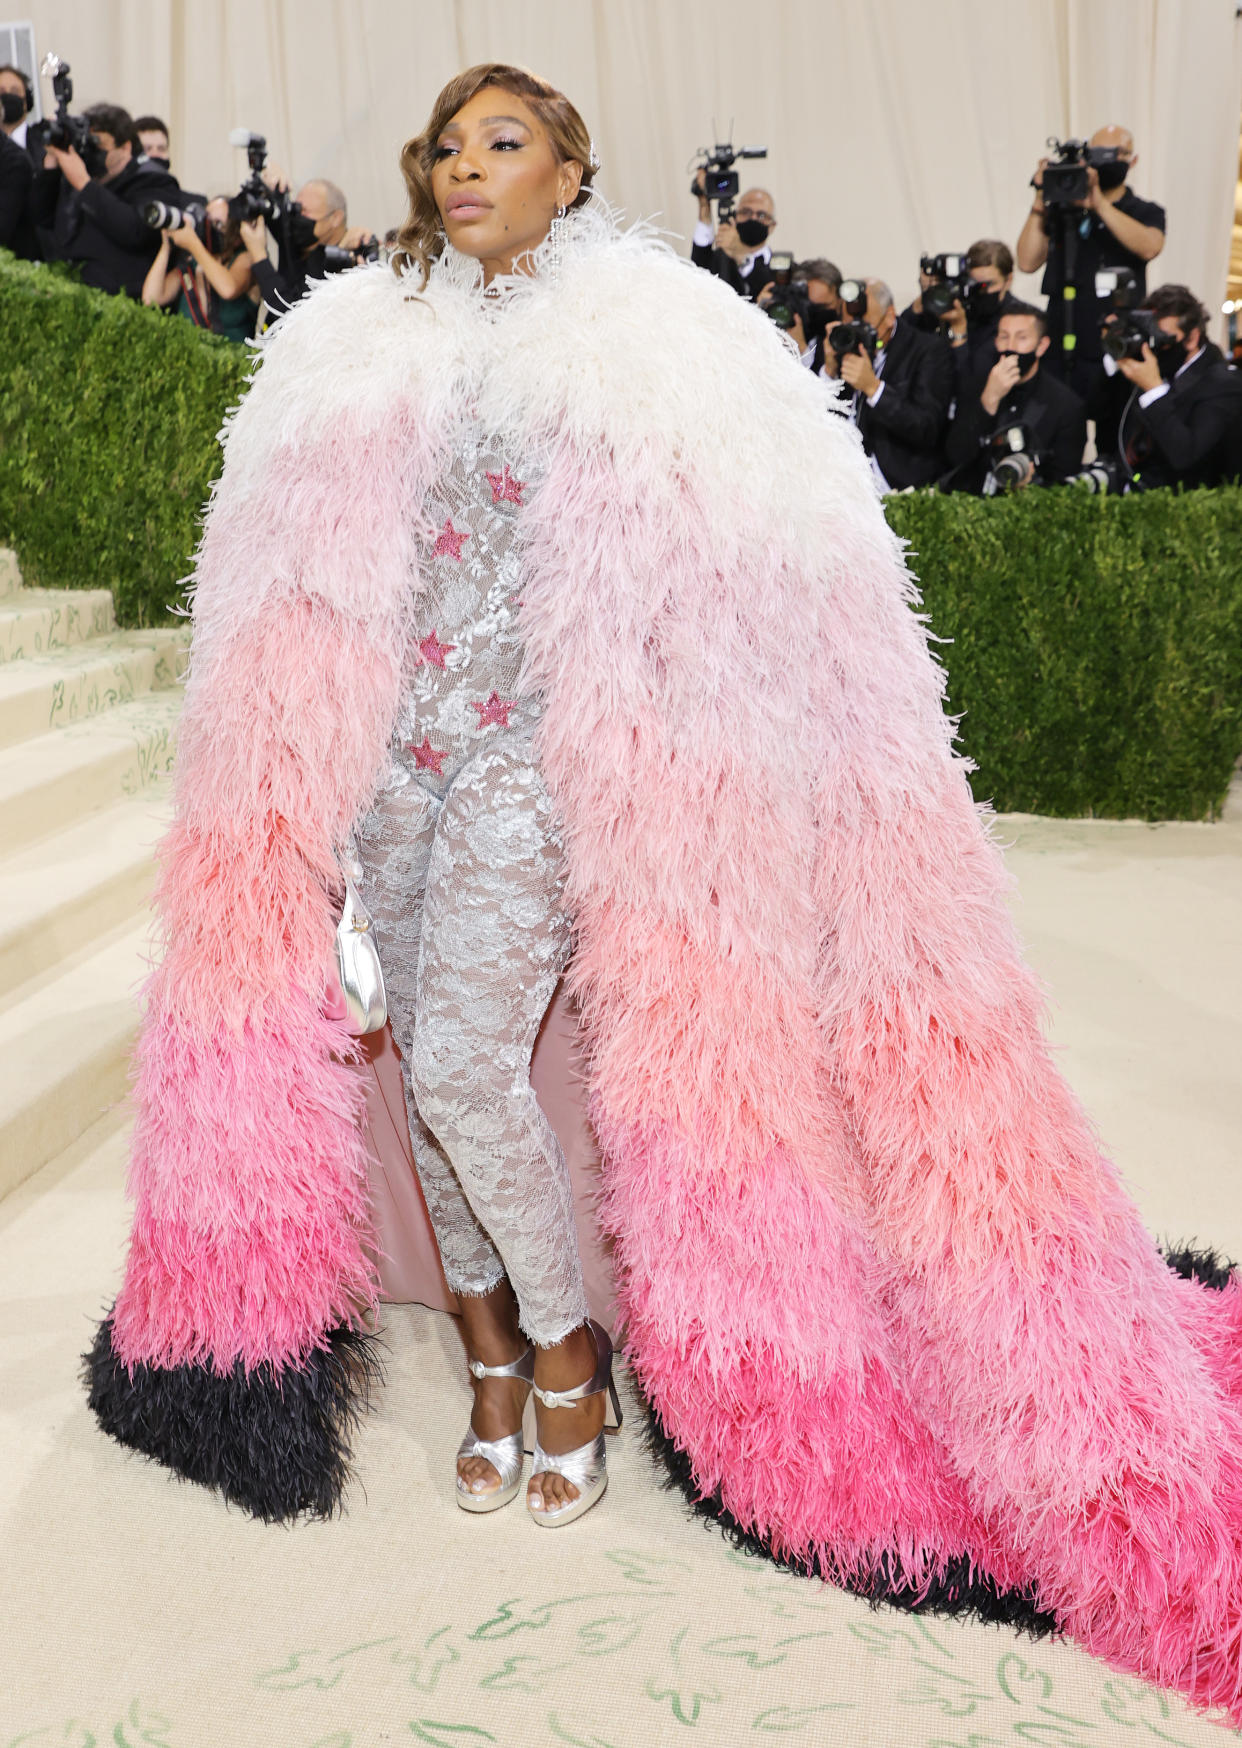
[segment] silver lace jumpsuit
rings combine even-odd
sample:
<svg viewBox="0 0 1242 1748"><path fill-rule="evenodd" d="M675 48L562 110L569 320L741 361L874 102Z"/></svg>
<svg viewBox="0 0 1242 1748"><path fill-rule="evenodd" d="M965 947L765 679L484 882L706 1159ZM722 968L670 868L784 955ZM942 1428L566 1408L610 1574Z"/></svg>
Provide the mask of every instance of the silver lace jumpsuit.
<svg viewBox="0 0 1242 1748"><path fill-rule="evenodd" d="M450 1288L462 1295L486 1294L507 1273L517 1297L522 1328L539 1345L553 1345L587 1319L568 1171L560 1146L530 1087L529 1068L536 1035L570 952L570 927L562 905L563 851L532 741L541 706L519 686L523 652L516 614L523 567L515 523L531 481L484 433L468 428L445 478L424 506L432 533L419 556L425 585L416 609L418 651L392 741L387 783L354 838L363 898L376 922L393 1034L403 1059L406 1101L415 1161Z"/></svg>

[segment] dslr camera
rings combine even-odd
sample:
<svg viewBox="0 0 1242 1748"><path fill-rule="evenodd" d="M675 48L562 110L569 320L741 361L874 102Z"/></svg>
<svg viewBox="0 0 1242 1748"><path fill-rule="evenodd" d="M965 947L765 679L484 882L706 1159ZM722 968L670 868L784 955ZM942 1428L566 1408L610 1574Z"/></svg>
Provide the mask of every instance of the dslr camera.
<svg viewBox="0 0 1242 1748"><path fill-rule="evenodd" d="M920 256L920 271L933 282L922 291L922 307L939 322L946 317L954 302L961 301L964 308L968 308L975 282L971 277L965 253Z"/></svg>
<svg viewBox="0 0 1242 1748"><path fill-rule="evenodd" d="M188 202L183 208L156 201L150 201L142 208L143 221L151 228L160 231L190 227L201 237L205 235L206 217L205 206L198 202Z"/></svg>
<svg viewBox="0 0 1242 1748"><path fill-rule="evenodd" d="M760 306L778 327L787 332L792 329L795 319L801 319L802 329L808 346L825 336L830 313L827 307L810 299L806 280L795 278L793 256L787 252L774 252L771 258L772 277L770 298Z"/></svg>
<svg viewBox="0 0 1242 1748"><path fill-rule="evenodd" d="M229 201L229 218L239 223L252 222L262 217L271 229L281 224L287 216L289 203L286 194L268 187L261 175L268 156L265 136L243 129L233 129L228 137L230 145L246 149L250 174Z"/></svg>
<svg viewBox="0 0 1242 1748"><path fill-rule="evenodd" d="M1150 311L1134 307L1138 294L1135 276L1129 268L1112 268L1099 271L1095 277L1095 294L1098 301L1106 303L1107 311L1101 324L1101 341L1104 352L1115 360L1140 359L1145 345L1156 351L1165 346L1178 344L1176 337L1168 335L1159 328L1156 316Z"/></svg>
<svg viewBox="0 0 1242 1748"><path fill-rule="evenodd" d="M98 176L105 168L105 157L91 136L90 124L84 116L70 114L73 92L71 67L50 51L41 64L41 74L51 78L56 104L55 116L30 125L27 138L37 163L41 166L43 151L50 146L63 151L75 150L82 159L91 178Z"/></svg>
<svg viewBox="0 0 1242 1748"><path fill-rule="evenodd" d="M1089 188L1088 170L1116 161L1121 154L1118 147L1094 147L1081 140L1060 141L1051 137L1046 143L1054 156L1044 169L1042 190L1045 208L1062 209L1077 205L1088 198Z"/></svg>
<svg viewBox="0 0 1242 1748"><path fill-rule="evenodd" d="M717 212L719 222L724 223L732 219L736 198L739 191L739 175L733 167L738 159L767 158L767 147L736 147L729 143L700 148L690 191L697 196L703 191L707 198L718 202ZM704 172L704 187L701 192L697 184L697 174L700 169Z"/></svg>
<svg viewBox="0 0 1242 1748"><path fill-rule="evenodd" d="M982 489L983 496L994 496L1015 490L1034 478L1036 461L1028 433L1021 423L1013 423L992 432L985 441L991 464Z"/></svg>
<svg viewBox="0 0 1242 1748"><path fill-rule="evenodd" d="M829 345L838 359L862 350L874 359L878 345L878 336L875 328L864 319L867 301L865 282L855 279L844 279L839 289L840 303L849 319L837 323L828 335Z"/></svg>

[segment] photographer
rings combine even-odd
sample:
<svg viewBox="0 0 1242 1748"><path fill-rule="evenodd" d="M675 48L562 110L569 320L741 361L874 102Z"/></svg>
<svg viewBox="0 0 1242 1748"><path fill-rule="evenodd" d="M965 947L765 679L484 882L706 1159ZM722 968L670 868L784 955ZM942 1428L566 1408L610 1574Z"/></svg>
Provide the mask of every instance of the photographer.
<svg viewBox="0 0 1242 1748"><path fill-rule="evenodd" d="M137 137L129 114L117 105L97 104L83 112L89 125L88 164L75 147L47 146L42 169L35 174L31 206L46 258L79 264L84 284L112 293L123 293L140 300L146 275L160 247L158 235L144 222L143 209L154 200L176 205L180 192L177 181L156 166L136 162Z"/></svg>
<svg viewBox="0 0 1242 1748"><path fill-rule="evenodd" d="M787 276L778 273L760 292L755 303L771 315L796 344L803 366L817 372L822 371L826 331L829 322L840 317L841 309L839 291L842 280L840 270L825 258L813 258L803 262L790 265ZM783 289L790 295L782 299Z"/></svg>
<svg viewBox="0 0 1242 1748"><path fill-rule="evenodd" d="M734 216L713 229L711 204L706 192L706 172L701 169L696 175L694 184L699 204L699 217L693 233L691 259L695 265L720 277L742 296L754 300L772 279L770 237L776 226L773 197L764 189L752 188L739 195Z"/></svg>
<svg viewBox="0 0 1242 1748"><path fill-rule="evenodd" d="M34 89L26 75L16 65L4 64L0 66L0 131L23 151L27 148L27 130L35 105Z"/></svg>
<svg viewBox="0 0 1242 1748"><path fill-rule="evenodd" d="M160 307L173 306L177 314L239 343L253 336L258 306L249 296L253 280L250 260L242 247L238 223L230 213L228 199L219 195L207 203L201 233L193 222L162 231L160 248L143 287L143 303Z"/></svg>
<svg viewBox="0 0 1242 1748"><path fill-rule="evenodd" d="M167 171L171 170L170 136L167 124L160 118L154 115L146 115L135 119L134 128L138 137L140 154L145 161Z"/></svg>
<svg viewBox="0 0 1242 1748"><path fill-rule="evenodd" d="M27 118L33 107L33 93L24 75L15 66L0 66L0 114L4 118L0 136L0 246L26 259L39 259L41 255L31 213L31 198L34 168L25 146Z"/></svg>
<svg viewBox="0 0 1242 1748"><path fill-rule="evenodd" d="M976 386L994 363L995 339L1001 314L1016 304L1011 289L1015 261L1008 245L998 239L980 239L973 243L963 257L923 257L920 267L920 292L902 318L927 331L941 333L949 343L953 358L957 396L978 391ZM942 264L961 262L957 279L946 279Z"/></svg>
<svg viewBox="0 0 1242 1748"><path fill-rule="evenodd" d="M347 229L346 196L336 185L322 178L305 183L294 200L285 206L282 219L275 228L279 260L274 266L268 256L266 223L262 217L240 223L240 234L255 282L271 319L277 319L303 297L311 281L324 277L331 263L325 251L330 248L356 253L375 246L375 239L361 228ZM276 192L284 192L288 185L275 171L269 181Z"/></svg>
<svg viewBox="0 0 1242 1748"><path fill-rule="evenodd" d="M1095 275L1100 268L1121 267L1132 270L1141 296L1146 288L1146 266L1165 247L1166 213L1161 205L1138 198L1126 183L1138 160L1130 131L1113 124L1094 133L1084 152L1058 164L1041 157L1032 180L1034 200L1017 242L1017 267L1026 274L1046 266L1042 287L1047 303L1048 334L1052 342L1047 367L1085 397L1101 355L1099 332L1104 311L1095 294ZM1083 197L1069 201L1045 197L1045 171L1056 181L1068 162L1079 168Z"/></svg>
<svg viewBox="0 0 1242 1748"><path fill-rule="evenodd" d="M1127 482L1144 490L1162 486L1214 486L1237 478L1242 470L1242 377L1228 366L1218 348L1207 340L1208 316L1189 288L1172 284L1159 287L1142 306L1152 319L1133 338L1125 356L1104 361L1132 386L1130 400L1121 420L1117 458Z"/></svg>
<svg viewBox="0 0 1242 1748"><path fill-rule="evenodd" d="M979 393L959 402L948 436L947 449L951 470L941 487L987 495L999 489L1060 483L1080 469L1086 441L1085 408L1080 398L1040 367L1050 348L1043 314L1034 307L1015 303L999 319L996 341L998 356Z"/></svg>
<svg viewBox="0 0 1242 1748"><path fill-rule="evenodd" d="M898 319L889 287L875 278L865 281L865 300L850 295L858 282L844 280L840 291L848 315L858 311L862 319L829 325L823 375L842 380L853 391L850 409L883 492L931 484L944 470L943 440L952 396L952 368L944 343Z"/></svg>

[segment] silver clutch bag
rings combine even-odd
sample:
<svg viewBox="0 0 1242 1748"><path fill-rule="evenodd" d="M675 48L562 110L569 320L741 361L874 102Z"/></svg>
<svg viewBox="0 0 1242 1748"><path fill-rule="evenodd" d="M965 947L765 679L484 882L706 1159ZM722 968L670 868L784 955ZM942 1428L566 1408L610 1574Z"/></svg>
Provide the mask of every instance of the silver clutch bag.
<svg viewBox="0 0 1242 1748"><path fill-rule="evenodd" d="M387 1020L386 992L372 921L347 874L343 912L336 931L336 953L339 982L344 999L348 1026L353 1035L359 1036L379 1031Z"/></svg>

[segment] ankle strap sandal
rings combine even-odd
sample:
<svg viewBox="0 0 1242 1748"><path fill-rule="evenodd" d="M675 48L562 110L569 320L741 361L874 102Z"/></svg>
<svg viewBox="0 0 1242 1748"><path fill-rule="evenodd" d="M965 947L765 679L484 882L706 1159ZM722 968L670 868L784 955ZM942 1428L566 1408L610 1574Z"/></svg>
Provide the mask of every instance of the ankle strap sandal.
<svg viewBox="0 0 1242 1748"><path fill-rule="evenodd" d="M473 1457L483 1458L495 1468L499 1477L499 1486L477 1493L458 1473L456 1481L457 1504L468 1512L485 1513L500 1509L514 1498L521 1485L524 1460L524 1445L522 1429L494 1441L478 1438L471 1425L458 1448L456 1462ZM533 1385L534 1369L534 1348L529 1346L519 1358L505 1365L490 1367L473 1358L468 1361L468 1369L474 1378L506 1377L519 1379Z"/></svg>
<svg viewBox="0 0 1242 1748"><path fill-rule="evenodd" d="M588 1443L568 1452L556 1454L544 1452L536 1436L532 1476L547 1472L556 1473L578 1489L578 1497L562 1506L550 1509L528 1510L533 1521L544 1527L560 1527L581 1516L601 1499L607 1487L605 1436L602 1430ZM532 1382L533 1394L543 1406L552 1409L572 1407L592 1395L608 1390L618 1426L621 1420L620 1404L612 1374L613 1348L609 1333L593 1319L588 1321L595 1340L597 1358L594 1374L587 1381L564 1391L545 1390Z"/></svg>

